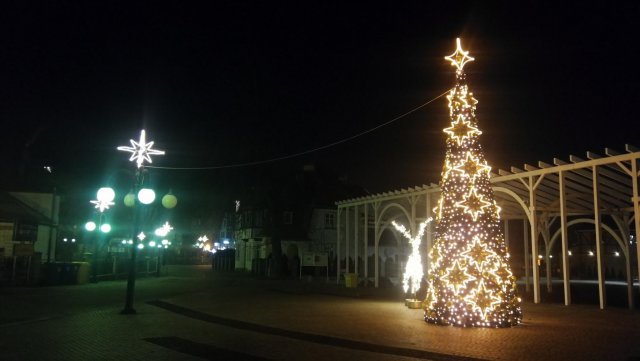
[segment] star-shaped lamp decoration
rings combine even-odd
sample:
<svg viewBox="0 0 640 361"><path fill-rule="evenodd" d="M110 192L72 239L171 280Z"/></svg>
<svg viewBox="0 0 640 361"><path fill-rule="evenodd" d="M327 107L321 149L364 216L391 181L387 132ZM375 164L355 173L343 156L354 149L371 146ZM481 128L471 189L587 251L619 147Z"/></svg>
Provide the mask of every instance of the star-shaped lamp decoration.
<svg viewBox="0 0 640 361"><path fill-rule="evenodd" d="M132 139L130 141L132 147L126 146L120 146L116 149L133 153L129 159L131 161L136 161L137 167L140 169L145 161L152 163L151 155L163 155L166 153L160 150L152 149L154 142L152 141L147 143L145 130L141 130L139 141L137 142Z"/></svg>
<svg viewBox="0 0 640 361"><path fill-rule="evenodd" d="M484 280L481 280L477 289L473 290L465 299L471 306L473 310L479 312L483 320L486 320L487 314L494 310L496 306L500 304L501 300L495 293L492 289L486 287Z"/></svg>
<svg viewBox="0 0 640 361"><path fill-rule="evenodd" d="M475 222L479 214L485 212L484 208L490 207L493 203L486 201L482 195L478 195L476 189L472 188L469 193L463 196L463 201L457 202L454 206L464 208L464 213L469 213L472 217Z"/></svg>
<svg viewBox="0 0 640 361"><path fill-rule="evenodd" d="M480 162L479 158L472 155L471 152L467 152L464 161L457 165L453 167L453 170L460 172L463 177L467 177L473 180L479 175L483 172L489 174L491 167L485 162Z"/></svg>
<svg viewBox="0 0 640 361"><path fill-rule="evenodd" d="M166 236L173 228L167 221L164 225L156 229L155 232L156 235L162 237L166 237Z"/></svg>
<svg viewBox="0 0 640 361"><path fill-rule="evenodd" d="M456 294L460 293L461 289L465 288L467 283L477 278L467 273L465 268L461 266L457 259L451 267L446 269L446 274L440 278L446 281L448 285Z"/></svg>
<svg viewBox="0 0 640 361"><path fill-rule="evenodd" d="M168 220L162 227L162 228L166 233L167 235L172 229L173 231L173 227L169 224Z"/></svg>
<svg viewBox="0 0 640 361"><path fill-rule="evenodd" d="M116 204L112 201L98 200L93 200L89 202L93 204L94 204L96 209L100 209L98 210L102 213L103 212L111 206Z"/></svg>
<svg viewBox="0 0 640 361"><path fill-rule="evenodd" d="M479 236L475 236L473 239L473 242L467 250L460 254L466 259L467 263L471 265L475 265L477 269L481 269L484 264L490 261L490 257L494 254L490 249L488 249L487 245L480 240Z"/></svg>
<svg viewBox="0 0 640 361"><path fill-rule="evenodd" d="M467 54L470 52L462 50L460 38L457 38L456 41L457 45L457 49L454 53L450 55L445 57L446 60L450 61L452 66L456 66L456 67L460 72L466 63L475 60L475 59Z"/></svg>
<svg viewBox="0 0 640 361"><path fill-rule="evenodd" d="M479 135L483 133L478 128L473 126L470 121L465 119L465 117L461 114L459 114L456 121L452 122L450 127L443 129L443 131L451 136L456 141L459 146L461 145L465 138L469 138L475 134Z"/></svg>

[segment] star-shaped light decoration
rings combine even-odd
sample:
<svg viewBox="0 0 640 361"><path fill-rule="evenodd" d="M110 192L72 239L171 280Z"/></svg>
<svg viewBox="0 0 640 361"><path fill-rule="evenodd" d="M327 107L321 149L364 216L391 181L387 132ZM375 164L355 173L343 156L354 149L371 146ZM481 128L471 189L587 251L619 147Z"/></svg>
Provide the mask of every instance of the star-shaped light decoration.
<svg viewBox="0 0 640 361"><path fill-rule="evenodd" d="M165 234L168 234L172 229L173 231L173 227L168 223L168 221L161 227L165 232Z"/></svg>
<svg viewBox="0 0 640 361"><path fill-rule="evenodd" d="M104 200L93 200L89 202L93 204L94 204L96 209L100 209L98 210L102 213L103 212L111 206L116 204L112 201Z"/></svg>
<svg viewBox="0 0 640 361"><path fill-rule="evenodd" d="M472 188L469 193L463 196L463 200L455 203L455 206L463 208L465 213L469 213L472 217L475 222L479 214L484 213L486 208L492 206L491 202L486 201L482 195L478 195L476 189Z"/></svg>
<svg viewBox="0 0 640 361"><path fill-rule="evenodd" d="M475 60L474 58L469 56L468 51L464 51L461 46L461 42L460 37L456 39L457 48L455 52L449 56L445 56L445 59L451 62L451 65L456 67L460 72L466 63Z"/></svg>
<svg viewBox="0 0 640 361"><path fill-rule="evenodd" d="M137 167L140 168L143 166L145 161L152 163L151 155L163 155L166 153L160 150L152 149L154 142L152 141L148 143L146 141L146 135L145 130L141 130L139 141L137 142L130 138L131 147L127 146L121 146L117 147L118 150L130 152L133 154L129 159L131 161L136 161Z"/></svg>
<svg viewBox="0 0 640 361"><path fill-rule="evenodd" d="M493 290L487 288L483 279L479 284L477 289L473 290L465 299L472 307L473 310L479 312L483 320L486 320L488 313L492 311L501 302L500 298L496 296Z"/></svg>
<svg viewBox="0 0 640 361"><path fill-rule="evenodd" d="M473 180L480 174L483 172L489 174L491 167L485 162L480 164L479 158L472 155L471 152L467 152L464 161L459 164L452 169L462 174L462 176L467 177Z"/></svg>
<svg viewBox="0 0 640 361"><path fill-rule="evenodd" d="M478 269L482 268L482 264L488 261L490 256L493 254L487 247L485 243L481 242L479 237L475 236L471 245L467 250L461 253L461 256L465 257L465 258L469 264L475 264Z"/></svg>
<svg viewBox="0 0 640 361"><path fill-rule="evenodd" d="M146 238L146 235L142 232L140 232L137 237L139 241L143 242L142 241Z"/></svg>
<svg viewBox="0 0 640 361"><path fill-rule="evenodd" d="M155 234L158 236L162 237L166 237L166 235L174 228L167 222L165 222L165 224L155 230Z"/></svg>
<svg viewBox="0 0 640 361"><path fill-rule="evenodd" d="M209 240L206 235L204 235L198 238L198 243L196 245L197 247L202 248L206 245L204 244Z"/></svg>
<svg viewBox="0 0 640 361"><path fill-rule="evenodd" d="M451 136L457 143L459 146L463 142L465 138L469 138L475 134L479 135L483 133L477 128L473 126L469 120L465 120L464 115L460 114L457 116L457 120L452 122L450 127L443 129L443 131Z"/></svg>
<svg viewBox="0 0 640 361"><path fill-rule="evenodd" d="M449 288L453 289L456 294L460 293L461 288L466 287L466 283L477 278L467 273L466 269L461 266L458 260L455 260L453 266L446 269L446 274L440 278L447 282Z"/></svg>

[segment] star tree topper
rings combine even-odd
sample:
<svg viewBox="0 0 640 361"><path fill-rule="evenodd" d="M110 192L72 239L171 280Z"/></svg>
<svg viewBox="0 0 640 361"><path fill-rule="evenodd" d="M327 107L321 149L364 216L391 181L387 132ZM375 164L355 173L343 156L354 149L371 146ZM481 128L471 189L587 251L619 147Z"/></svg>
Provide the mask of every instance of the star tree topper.
<svg viewBox="0 0 640 361"><path fill-rule="evenodd" d="M470 52L462 50L460 38L457 38L456 41L457 45L457 49L454 53L450 55L445 57L445 59L451 62L451 65L456 67L460 71L463 69L464 65L468 62L474 61L475 59L467 54Z"/></svg>
<svg viewBox="0 0 640 361"><path fill-rule="evenodd" d="M132 147L126 146L121 146L117 147L118 150L130 152L133 154L129 159L131 161L135 160L138 168L142 168L144 161L146 161L152 164L151 155L164 155L166 152L160 150L152 149L154 142L152 141L148 143L146 141L146 135L145 130L141 130L139 141L137 142L132 139L130 141Z"/></svg>

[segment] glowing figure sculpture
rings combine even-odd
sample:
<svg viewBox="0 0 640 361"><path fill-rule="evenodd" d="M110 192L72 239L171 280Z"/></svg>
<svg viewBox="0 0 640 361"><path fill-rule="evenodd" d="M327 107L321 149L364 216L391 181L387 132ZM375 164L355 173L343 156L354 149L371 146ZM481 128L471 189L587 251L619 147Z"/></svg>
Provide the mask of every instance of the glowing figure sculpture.
<svg viewBox="0 0 640 361"><path fill-rule="evenodd" d="M456 84L447 97L449 103L451 124L443 130L446 135L446 153L440 185L443 193L434 212L436 216L435 241L429 255L431 263L427 278L428 287L424 307L425 322L464 327L509 327L519 324L523 318L515 281L508 262L509 257L500 225L500 209L496 203L490 183L490 168L484 156L479 137L482 133L479 129L475 113L477 101L468 90L463 66L474 60L461 48L460 39L457 39L457 50L447 58L456 69Z"/></svg>
<svg viewBox="0 0 640 361"><path fill-rule="evenodd" d="M403 288L405 293L410 292L415 297L415 293L419 290L422 279L424 275L424 272L419 249L427 224L431 221L431 217L427 220L420 223L417 235L413 238L404 226L393 221L392 223L394 227L408 239L412 248L412 252L408 259L403 276Z"/></svg>

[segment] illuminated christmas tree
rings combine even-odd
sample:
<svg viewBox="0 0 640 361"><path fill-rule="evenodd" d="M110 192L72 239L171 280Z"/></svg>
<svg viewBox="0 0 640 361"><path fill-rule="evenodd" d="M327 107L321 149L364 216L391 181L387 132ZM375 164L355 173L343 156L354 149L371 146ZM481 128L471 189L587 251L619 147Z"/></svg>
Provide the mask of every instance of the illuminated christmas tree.
<svg viewBox="0 0 640 361"><path fill-rule="evenodd" d="M500 209L496 203L490 183L490 170L480 144L479 137L482 133L478 127L475 111L476 100L468 90L463 66L474 59L461 49L460 39L457 39L457 50L446 58L456 69L456 84L448 95L451 123L444 131L447 135L445 160L440 184L442 193L435 211L436 215L435 242L429 254L431 265L428 274L428 288L424 306L425 322L466 327L507 327L519 324L523 318L515 281L508 262L509 258L500 225Z"/></svg>

